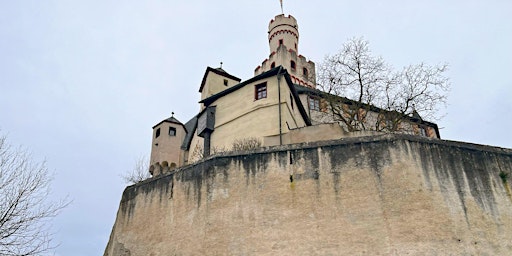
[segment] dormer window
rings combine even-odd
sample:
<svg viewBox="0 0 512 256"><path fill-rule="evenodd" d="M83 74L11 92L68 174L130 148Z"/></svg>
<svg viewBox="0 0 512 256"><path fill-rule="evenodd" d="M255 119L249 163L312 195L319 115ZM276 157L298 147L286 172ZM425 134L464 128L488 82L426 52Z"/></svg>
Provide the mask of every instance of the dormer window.
<svg viewBox="0 0 512 256"><path fill-rule="evenodd" d="M176 136L176 129L173 127L169 127L169 134L168 132L169 136Z"/></svg>
<svg viewBox="0 0 512 256"><path fill-rule="evenodd" d="M294 70L296 69L296 63L292 60L290 63L291 69Z"/></svg>

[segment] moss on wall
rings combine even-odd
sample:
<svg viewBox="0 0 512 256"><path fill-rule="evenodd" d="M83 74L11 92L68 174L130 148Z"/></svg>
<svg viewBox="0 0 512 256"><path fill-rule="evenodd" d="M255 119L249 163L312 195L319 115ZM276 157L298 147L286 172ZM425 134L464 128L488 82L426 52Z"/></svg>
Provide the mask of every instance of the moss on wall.
<svg viewBox="0 0 512 256"><path fill-rule="evenodd" d="M127 188L123 195L117 217L105 255L115 255L120 251L129 252L133 255L161 255L240 254L253 255L268 254L291 255L358 254L504 254L512 252L512 199L507 181L503 180L503 173L512 173L512 150L472 144L428 139L404 135L384 135L264 148L243 154L228 154L211 157L196 164L179 169L167 175L151 179Z"/></svg>

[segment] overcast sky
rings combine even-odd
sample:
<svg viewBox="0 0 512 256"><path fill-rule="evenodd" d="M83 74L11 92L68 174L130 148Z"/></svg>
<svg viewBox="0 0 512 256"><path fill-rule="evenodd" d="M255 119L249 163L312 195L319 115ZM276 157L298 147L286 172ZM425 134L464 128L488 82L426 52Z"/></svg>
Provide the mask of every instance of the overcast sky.
<svg viewBox="0 0 512 256"><path fill-rule="evenodd" d="M269 54L267 37L268 21L281 12L278 0L252 1L222 1L200 0L176 1L104 1L23 1L0 2L0 133L8 135L10 142L28 148L37 160L45 159L55 175L52 187L55 199L68 195L74 202L55 219L56 241L61 242L57 255L103 255L125 185L119 176L133 167L137 157L150 154L151 127L174 112L177 119L186 123L198 110L199 86L207 66L218 67L222 60L224 70L244 80L251 78L254 70ZM336 53L347 39L361 36L368 40L373 53L381 56L396 68L424 61L428 64L448 63L452 88L445 117L437 122L443 139L512 148L511 122L512 99L512 0L456 0L324 1L284 1L284 12L297 18L300 32L299 53L319 64L326 54Z"/></svg>

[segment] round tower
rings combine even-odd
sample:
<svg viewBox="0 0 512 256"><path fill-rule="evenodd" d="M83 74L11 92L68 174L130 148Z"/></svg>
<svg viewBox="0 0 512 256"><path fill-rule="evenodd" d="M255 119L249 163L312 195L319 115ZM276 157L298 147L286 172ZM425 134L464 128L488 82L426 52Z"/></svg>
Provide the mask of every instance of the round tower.
<svg viewBox="0 0 512 256"><path fill-rule="evenodd" d="M276 16L269 24L268 37L270 49L270 52L276 52L280 45L284 45L287 49L291 49L298 53L298 42L299 36L297 20L291 15L287 16L283 14Z"/></svg>
<svg viewBox="0 0 512 256"><path fill-rule="evenodd" d="M312 61L308 61L303 55L299 54L298 49L299 34L297 20L291 15L285 16L284 14L280 14L270 21L268 28L268 36L270 51L269 57L262 62L260 66L256 67L254 74L255 76L263 73L280 66L286 69L294 84L315 88L316 86L315 65Z"/></svg>

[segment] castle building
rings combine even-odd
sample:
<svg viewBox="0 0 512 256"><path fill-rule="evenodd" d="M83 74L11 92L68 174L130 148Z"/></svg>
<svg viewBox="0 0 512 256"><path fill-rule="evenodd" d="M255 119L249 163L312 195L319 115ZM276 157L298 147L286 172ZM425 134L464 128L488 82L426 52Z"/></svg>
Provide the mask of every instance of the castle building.
<svg viewBox="0 0 512 256"><path fill-rule="evenodd" d="M509 177L512 172L512 150L468 143L441 140L436 124L425 121L416 113L402 117L399 130L393 134L376 131L349 129L334 116L335 108L349 108L360 117L359 124L371 123L388 126L389 116L397 114L369 105L362 105L349 99L324 93L315 88L314 63L298 55L298 28L295 18L278 14L269 24L270 56L255 71L254 77L244 81L220 68L207 67L199 88L201 95L199 113L184 124L172 115L153 126L150 172L154 177L129 186L124 191L104 256L171 255L510 255L512 244L512 193ZM258 146L252 152L238 146L240 142Z"/></svg>
<svg viewBox="0 0 512 256"><path fill-rule="evenodd" d="M244 81L221 68L207 67L199 88L201 96L199 113L184 124L173 117L163 120L153 127L153 134L150 167L151 175L159 175L175 168L189 164L212 154L232 150L234 144L246 141L257 141L258 145L269 146L329 140L355 136L372 135L376 132L347 132L342 124L338 123L325 103L324 93L316 89L315 64L298 53L299 35L297 20L290 15L279 14L269 22L268 35L270 54L254 72L254 77ZM439 139L439 131L436 124L425 121L416 116L406 118L401 132ZM374 122L380 118L382 110L371 106L364 110L369 122ZM353 104L351 100L339 97L339 103L347 106Z"/></svg>

